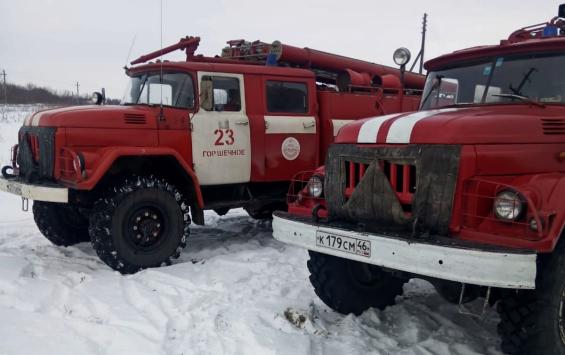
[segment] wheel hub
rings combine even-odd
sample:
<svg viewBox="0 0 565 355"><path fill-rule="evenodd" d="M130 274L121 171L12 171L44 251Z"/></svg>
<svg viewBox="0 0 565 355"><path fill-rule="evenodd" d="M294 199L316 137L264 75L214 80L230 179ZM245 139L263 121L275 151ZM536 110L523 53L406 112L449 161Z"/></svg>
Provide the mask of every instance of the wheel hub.
<svg viewBox="0 0 565 355"><path fill-rule="evenodd" d="M161 238L163 234L163 216L158 209L150 207L145 207L140 209L132 215L128 228L134 244L143 248L149 247L155 245Z"/></svg>

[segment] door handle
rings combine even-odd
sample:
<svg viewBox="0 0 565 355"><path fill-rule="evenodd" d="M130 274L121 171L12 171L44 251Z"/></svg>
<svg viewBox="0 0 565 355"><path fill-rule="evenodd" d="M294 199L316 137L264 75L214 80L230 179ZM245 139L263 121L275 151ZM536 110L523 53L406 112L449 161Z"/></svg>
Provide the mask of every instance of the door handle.
<svg viewBox="0 0 565 355"><path fill-rule="evenodd" d="M235 123L235 124L240 125L247 125L250 123L247 121L238 121L236 122Z"/></svg>
<svg viewBox="0 0 565 355"><path fill-rule="evenodd" d="M316 125L315 121L311 121L309 122L305 122L304 121L303 126L305 129L313 127Z"/></svg>

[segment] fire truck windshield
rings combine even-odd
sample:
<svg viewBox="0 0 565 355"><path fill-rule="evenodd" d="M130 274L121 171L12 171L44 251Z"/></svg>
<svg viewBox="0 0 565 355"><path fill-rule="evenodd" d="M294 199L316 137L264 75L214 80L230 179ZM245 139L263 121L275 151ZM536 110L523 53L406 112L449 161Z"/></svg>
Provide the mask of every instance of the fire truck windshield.
<svg viewBox="0 0 565 355"><path fill-rule="evenodd" d="M194 87L192 77L185 73L163 73L162 78L160 73L145 73L145 74L133 76L130 79L122 100L123 105L141 104L171 106L185 108L194 108Z"/></svg>
<svg viewBox="0 0 565 355"><path fill-rule="evenodd" d="M429 72L423 93L420 109L424 110L449 106L512 103L518 104L533 103L537 105L550 104L565 104L565 53L537 53L524 55L502 56L487 58L460 66Z"/></svg>

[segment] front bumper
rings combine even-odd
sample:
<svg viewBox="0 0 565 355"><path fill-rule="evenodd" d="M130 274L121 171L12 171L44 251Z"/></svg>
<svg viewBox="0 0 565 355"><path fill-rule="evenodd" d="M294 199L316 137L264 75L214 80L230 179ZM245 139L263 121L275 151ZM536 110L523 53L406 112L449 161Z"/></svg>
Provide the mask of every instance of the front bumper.
<svg viewBox="0 0 565 355"><path fill-rule="evenodd" d="M526 251L492 250L487 251L476 248L450 245L440 245L374 234L363 233L312 223L307 223L282 212L275 212L273 219L273 235L277 240L322 253L424 276L475 285L517 289L535 289L537 253ZM357 254L328 248L317 243L317 236L329 234L335 236L370 242L370 251L364 256Z"/></svg>
<svg viewBox="0 0 565 355"><path fill-rule="evenodd" d="M34 200L50 202L68 203L68 197L69 193L67 188L57 186L41 185L24 183L16 179L7 179L3 177L0 177L0 191L8 192L26 198Z"/></svg>

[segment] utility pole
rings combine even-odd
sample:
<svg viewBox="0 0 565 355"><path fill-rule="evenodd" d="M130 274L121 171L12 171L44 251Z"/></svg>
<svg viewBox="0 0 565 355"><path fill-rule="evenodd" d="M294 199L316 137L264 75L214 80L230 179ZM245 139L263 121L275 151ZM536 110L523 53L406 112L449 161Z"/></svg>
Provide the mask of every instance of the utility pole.
<svg viewBox="0 0 565 355"><path fill-rule="evenodd" d="M80 87L78 80L76 83L76 90L77 104L80 104L79 89L79 85Z"/></svg>
<svg viewBox="0 0 565 355"><path fill-rule="evenodd" d="M4 98L4 105L2 114L2 118L5 120L6 119L7 103L7 92L6 77L7 75L4 69L2 71L3 80Z"/></svg>
<svg viewBox="0 0 565 355"><path fill-rule="evenodd" d="M423 70L424 52L425 48L425 44L427 27L427 13L424 13L422 26L422 37L420 53L420 57L419 74L422 74Z"/></svg>
<svg viewBox="0 0 565 355"><path fill-rule="evenodd" d="M423 70L424 54L426 37L427 27L427 13L424 13L422 24L421 48L412 65L410 69L411 73L418 62L419 60L419 74L422 74Z"/></svg>

